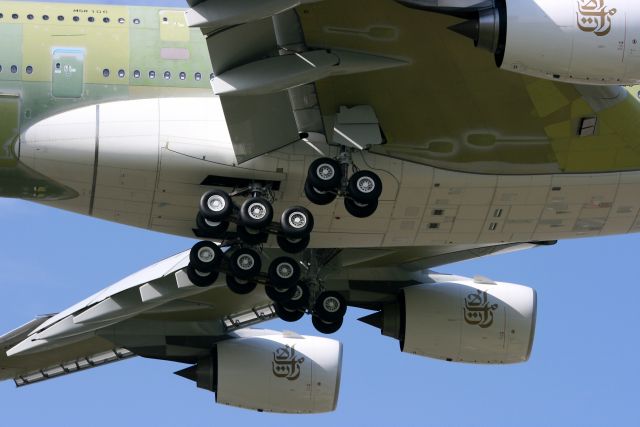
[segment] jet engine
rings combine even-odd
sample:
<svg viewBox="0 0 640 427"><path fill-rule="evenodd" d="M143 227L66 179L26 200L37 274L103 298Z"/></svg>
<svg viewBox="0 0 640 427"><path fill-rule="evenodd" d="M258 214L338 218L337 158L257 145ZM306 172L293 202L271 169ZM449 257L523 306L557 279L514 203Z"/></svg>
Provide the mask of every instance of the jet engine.
<svg viewBox="0 0 640 427"><path fill-rule="evenodd" d="M474 40L475 45L494 53L499 68L537 77L574 83L605 85L610 84L627 85L640 83L640 3L635 0L516 0L470 1L397 0L408 6L460 17L468 20L449 28ZM451 7L460 3L462 7Z"/></svg>
<svg viewBox="0 0 640 427"><path fill-rule="evenodd" d="M366 317L361 320L382 330L382 334L398 339L403 352L449 361L484 364L503 364L524 362L529 358L533 343L536 315L536 293L533 289L519 285L469 279L459 283L446 283L424 284L405 288L395 304L388 305L380 312Z"/></svg>
<svg viewBox="0 0 640 427"><path fill-rule="evenodd" d="M299 335L291 333L272 333L261 336L238 337L218 343L210 357L202 359L195 365L175 374L195 381L200 388L216 392L216 402L231 406L261 411L283 413L321 413L335 410L339 393L342 359L342 343L331 339Z"/></svg>

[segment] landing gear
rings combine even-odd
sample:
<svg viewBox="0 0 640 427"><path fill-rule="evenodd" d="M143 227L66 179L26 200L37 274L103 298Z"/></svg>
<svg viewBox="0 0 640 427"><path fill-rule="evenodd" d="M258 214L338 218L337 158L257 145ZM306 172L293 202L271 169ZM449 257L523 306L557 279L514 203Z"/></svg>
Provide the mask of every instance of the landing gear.
<svg viewBox="0 0 640 427"><path fill-rule="evenodd" d="M249 280L238 279L227 273L226 278L227 287L233 292L240 295L246 295L254 291L257 287L257 283Z"/></svg>
<svg viewBox="0 0 640 427"><path fill-rule="evenodd" d="M323 334L332 334L338 331L341 327L343 323L343 319L341 318L337 321L333 322L329 322L325 321L318 317L314 316L312 319L312 323L317 331Z"/></svg>
<svg viewBox="0 0 640 427"><path fill-rule="evenodd" d="M309 201L317 205L326 205L331 203L339 196L344 197L345 208L352 215L359 218L365 218L374 214L377 209L383 186L380 177L372 171L356 171L349 177L349 168L355 169L351 157L351 151L344 146L337 160L329 158L316 159L310 166L304 188L304 192Z"/></svg>
<svg viewBox="0 0 640 427"><path fill-rule="evenodd" d="M191 264L186 267L186 272L189 279L195 286L200 287L209 287L215 283L219 276L219 272L204 272L197 270Z"/></svg>
<svg viewBox="0 0 640 427"><path fill-rule="evenodd" d="M212 190L203 195L200 201L200 211L206 220L215 222L227 220L233 211L233 204L230 197L226 192L219 190Z"/></svg>
<svg viewBox="0 0 640 427"><path fill-rule="evenodd" d="M244 280L248 280L257 276L260 274L262 263L260 256L255 250L247 248L241 248L234 251L231 255L229 261L229 270L234 277Z"/></svg>

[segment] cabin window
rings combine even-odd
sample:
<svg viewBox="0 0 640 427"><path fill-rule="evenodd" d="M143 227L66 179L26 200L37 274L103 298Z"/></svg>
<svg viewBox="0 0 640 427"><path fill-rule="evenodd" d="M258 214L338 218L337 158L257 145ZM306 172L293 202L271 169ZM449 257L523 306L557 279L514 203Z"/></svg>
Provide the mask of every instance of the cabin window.
<svg viewBox="0 0 640 427"><path fill-rule="evenodd" d="M33 67L29 65L29 66L26 67L26 72L29 76L30 75L33 73Z"/></svg>
<svg viewBox="0 0 640 427"><path fill-rule="evenodd" d="M64 19L64 16L60 15L57 17L57 20L61 22L64 21L65 17Z"/></svg>
<svg viewBox="0 0 640 427"><path fill-rule="evenodd" d="M95 18L93 17L88 17L88 22L92 23L95 22Z"/></svg>
<svg viewBox="0 0 640 427"><path fill-rule="evenodd" d="M108 78L110 75L110 70L108 69L104 69L103 72L103 77Z"/></svg>
<svg viewBox="0 0 640 427"><path fill-rule="evenodd" d="M156 75L156 72L154 71L149 71L149 78L151 79L155 79Z"/></svg>
<svg viewBox="0 0 640 427"><path fill-rule="evenodd" d="M3 70L3 68L0 64L0 74Z"/></svg>
<svg viewBox="0 0 640 427"><path fill-rule="evenodd" d="M124 78L126 75L125 70L121 69L118 72L119 79L120 78Z"/></svg>
<svg viewBox="0 0 640 427"><path fill-rule="evenodd" d="M180 80L186 80L186 73L184 72L180 72L179 76Z"/></svg>
<svg viewBox="0 0 640 427"><path fill-rule="evenodd" d="M77 16L74 16L73 19L74 22L79 22L80 20L81 19Z"/></svg>
<svg viewBox="0 0 640 427"><path fill-rule="evenodd" d="M47 15L43 15L42 18L44 21L48 21L49 20L49 16Z"/></svg>
<svg viewBox="0 0 640 427"><path fill-rule="evenodd" d="M124 24L125 23L125 19L123 18L119 18L118 21L120 24Z"/></svg>
<svg viewBox="0 0 640 427"><path fill-rule="evenodd" d="M14 20L19 18L19 15L14 13L13 15L12 13L12 17Z"/></svg>
<svg viewBox="0 0 640 427"><path fill-rule="evenodd" d="M106 17L104 17L103 20L104 23L108 23L110 22L110 18Z"/></svg>
<svg viewBox="0 0 640 427"><path fill-rule="evenodd" d="M0 13L0 19L4 18L4 17L3 13Z"/></svg>
<svg viewBox="0 0 640 427"><path fill-rule="evenodd" d="M166 80L170 80L171 78L171 72L169 71L165 71L164 74L164 79Z"/></svg>
<svg viewBox="0 0 640 427"><path fill-rule="evenodd" d="M138 18L135 18L133 21L133 22L135 25L139 25L141 22L142 21Z"/></svg>
<svg viewBox="0 0 640 427"><path fill-rule="evenodd" d="M202 78L202 74L198 72L196 72L195 75L195 79L196 81L200 81Z"/></svg>
<svg viewBox="0 0 640 427"><path fill-rule="evenodd" d="M140 70L135 70L133 74L134 78L139 79L141 77L141 73Z"/></svg>
<svg viewBox="0 0 640 427"><path fill-rule="evenodd" d="M12 65L11 68L11 73L16 74L18 72L18 68L17 65Z"/></svg>
<svg viewBox="0 0 640 427"><path fill-rule="evenodd" d="M28 14L27 17L28 20L32 20L34 19L34 15L32 14Z"/></svg>

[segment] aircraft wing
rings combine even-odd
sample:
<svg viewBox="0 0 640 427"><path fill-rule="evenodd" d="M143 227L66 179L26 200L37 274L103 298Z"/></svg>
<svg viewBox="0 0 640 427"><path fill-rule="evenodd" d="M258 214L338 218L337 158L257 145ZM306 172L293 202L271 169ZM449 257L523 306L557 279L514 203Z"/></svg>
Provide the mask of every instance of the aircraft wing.
<svg viewBox="0 0 640 427"><path fill-rule="evenodd" d="M0 380L13 379L17 386L23 386L138 356L194 364L210 353L212 347L250 326L275 318L276 313L262 286L248 295L236 295L228 289L224 280L218 280L213 286L204 288L193 286L184 270L189 261L189 250L164 260L128 277L69 308L57 314L42 316L0 337ZM346 296L350 304L377 310L403 288L417 283L427 276L417 276L415 272L462 260L535 247L541 243L475 246L449 246L422 248L319 250L314 253L315 261L329 272L324 279L327 283L348 281ZM266 249L265 256L271 259L275 254Z"/></svg>

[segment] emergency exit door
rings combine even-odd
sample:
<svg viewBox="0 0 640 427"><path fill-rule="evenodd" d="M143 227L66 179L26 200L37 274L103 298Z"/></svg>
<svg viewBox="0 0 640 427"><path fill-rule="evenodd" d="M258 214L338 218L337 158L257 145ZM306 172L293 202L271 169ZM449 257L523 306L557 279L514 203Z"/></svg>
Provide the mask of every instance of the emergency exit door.
<svg viewBox="0 0 640 427"><path fill-rule="evenodd" d="M54 49L52 65L53 71L52 86L52 92L54 97L63 98L79 98L83 95L84 77L84 51L80 49Z"/></svg>

